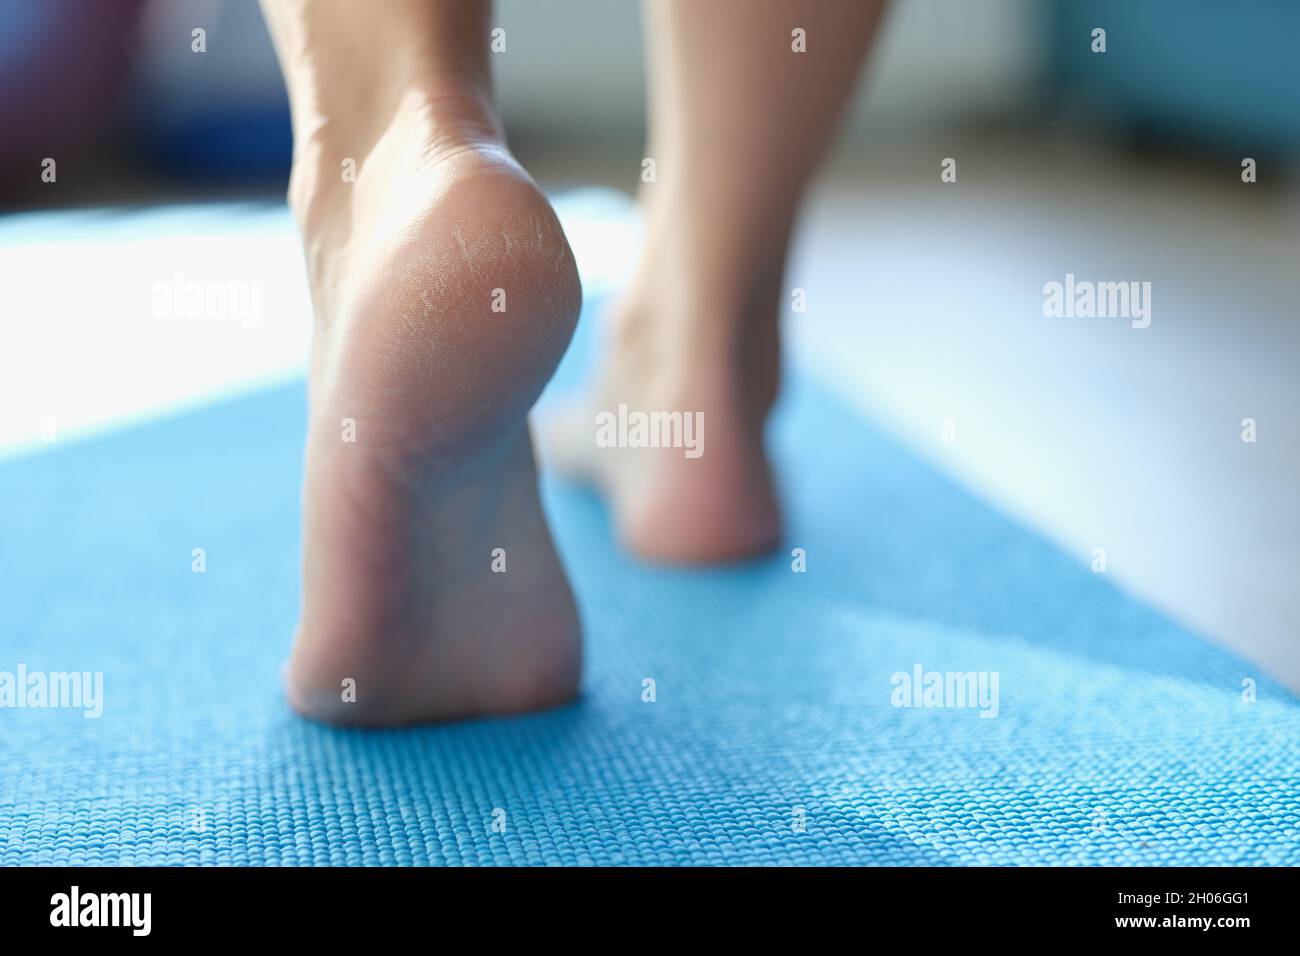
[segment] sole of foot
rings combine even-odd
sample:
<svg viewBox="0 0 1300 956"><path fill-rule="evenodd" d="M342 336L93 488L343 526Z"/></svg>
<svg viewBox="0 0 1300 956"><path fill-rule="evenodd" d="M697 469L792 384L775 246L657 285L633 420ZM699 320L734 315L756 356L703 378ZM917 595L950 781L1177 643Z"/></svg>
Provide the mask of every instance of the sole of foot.
<svg viewBox="0 0 1300 956"><path fill-rule="evenodd" d="M302 229L316 319L303 502L303 605L285 682L291 705L306 716L335 724L392 725L534 710L564 703L578 692L582 640L576 605L542 511L527 414L568 345L582 298L572 254L548 201L473 110L424 98L399 112L357 166L353 181L338 182L338 150L310 149L291 182L291 201Z"/></svg>

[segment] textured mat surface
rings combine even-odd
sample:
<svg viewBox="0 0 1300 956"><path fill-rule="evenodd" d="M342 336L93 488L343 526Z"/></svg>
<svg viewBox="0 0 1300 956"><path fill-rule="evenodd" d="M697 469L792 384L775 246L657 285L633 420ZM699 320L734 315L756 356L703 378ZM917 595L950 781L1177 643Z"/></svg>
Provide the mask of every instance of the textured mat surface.
<svg viewBox="0 0 1300 956"><path fill-rule="evenodd" d="M792 529L784 554L739 568L690 572L641 568L616 551L600 504L582 490L548 484L547 501L586 616L589 652L583 699L551 714L403 731L345 732L303 722L287 711L277 681L296 616L302 389L283 388L0 464L0 671L103 671L104 715L86 720L78 710L0 709L0 864L1145 864L1300 863L1300 704L1256 673L1116 592L1105 580L974 501L811 385L795 383L772 428ZM893 673L928 670L998 672L999 713L893 707ZM807 572L794 573L789 550L805 549ZM195 547L206 549L206 574L190 570ZM1254 703L1242 700L1244 679L1258 680ZM644 679L656 681L656 701L642 701Z"/></svg>

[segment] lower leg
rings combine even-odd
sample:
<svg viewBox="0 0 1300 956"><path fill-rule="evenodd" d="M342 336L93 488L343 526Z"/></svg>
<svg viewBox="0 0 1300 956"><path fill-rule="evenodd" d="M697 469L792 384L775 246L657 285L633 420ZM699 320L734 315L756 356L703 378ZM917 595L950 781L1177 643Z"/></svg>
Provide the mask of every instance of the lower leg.
<svg viewBox="0 0 1300 956"><path fill-rule="evenodd" d="M885 4L876 0L711 0L649 0L644 6L650 43L650 157L655 161L656 181L642 185L640 197L647 229L643 260L614 314L612 363L600 396L601 405L703 411L706 437L704 455L693 461L671 453L614 455L590 448L591 419L571 421L556 431L559 464L592 474L609 492L623 539L645 557L676 561L718 560L760 552L776 544L781 529L777 499L763 447L763 422L777 394L779 366L778 318L787 295L782 282L785 260L804 189L827 148ZM804 30L806 53L793 50L795 30Z"/></svg>

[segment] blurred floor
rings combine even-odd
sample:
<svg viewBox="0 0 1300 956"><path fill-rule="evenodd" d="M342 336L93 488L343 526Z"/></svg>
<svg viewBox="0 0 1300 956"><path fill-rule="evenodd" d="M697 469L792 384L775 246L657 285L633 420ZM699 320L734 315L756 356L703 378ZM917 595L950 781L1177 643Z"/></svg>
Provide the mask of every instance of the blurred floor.
<svg viewBox="0 0 1300 956"><path fill-rule="evenodd" d="M836 384L875 419L992 504L1049 536L1086 566L1104 548L1108 575L1180 621L1220 641L1300 690L1300 328L1296 268L1300 261L1300 194L1292 186L1243 185L1237 158L1194 169L1157 158L1139 165L1076 140L1052 144L1007 142L883 149L853 177L832 178L810 213L789 285L807 289L808 312L788 323L797 356ZM1069 273L1099 281L1143 280L1152 282L1152 325L1139 330L1123 319L1044 318L1042 286ZM939 159L958 158L958 183L940 184ZM1257 443L1243 443L1241 421L1257 422ZM942 441L941 421L954 420L957 441ZM1265 181L1293 172L1271 169Z"/></svg>

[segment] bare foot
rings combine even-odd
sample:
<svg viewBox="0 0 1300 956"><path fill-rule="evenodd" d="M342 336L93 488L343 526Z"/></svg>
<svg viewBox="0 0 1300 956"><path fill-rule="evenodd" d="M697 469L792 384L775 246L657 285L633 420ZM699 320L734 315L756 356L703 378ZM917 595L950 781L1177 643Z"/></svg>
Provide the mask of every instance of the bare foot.
<svg viewBox="0 0 1300 956"><path fill-rule="evenodd" d="M610 317L611 344L593 397L550 415L543 423L543 443L548 462L569 475L593 483L609 500L617 532L625 548L647 560L672 563L703 563L739 559L764 553L777 545L781 534L781 518L773 476L764 448L764 422L777 394L779 357L775 303L778 292L769 278L742 295L700 294L682 253L664 242L649 249L632 284ZM699 424L697 447L638 447L633 429L624 429L624 446L609 447L600 425L639 413L691 416Z"/></svg>
<svg viewBox="0 0 1300 956"><path fill-rule="evenodd" d="M564 702L576 693L582 657L578 614L541 508L526 415L562 355L576 322L581 295L571 252L547 200L504 148L497 125L482 97L411 86L381 127L349 138L324 123L320 137L298 140L290 198L302 229L316 317L304 493L303 608L286 680L292 706L306 716L341 723L402 723L536 709ZM348 158L356 160L356 182L345 182L339 171Z"/></svg>
<svg viewBox="0 0 1300 956"><path fill-rule="evenodd" d="M885 3L865 1L811 4L797 0L714 0L704 2L645 3L650 121L645 154L657 171L638 187L646 228L646 250L629 293L615 311L609 368L591 403L554 424L544 445L559 467L594 481L608 496L619 534L629 549L646 558L677 562L704 562L749 556L769 549L779 541L781 520L771 471L763 449L763 423L775 397L778 377L778 313L796 301L783 283L784 264L805 189L827 147ZM643 412L702 411L705 437L703 455L689 460L676 449L597 448L595 415L624 405ZM816 57L787 56L773 44L794 22L823 38Z"/></svg>

